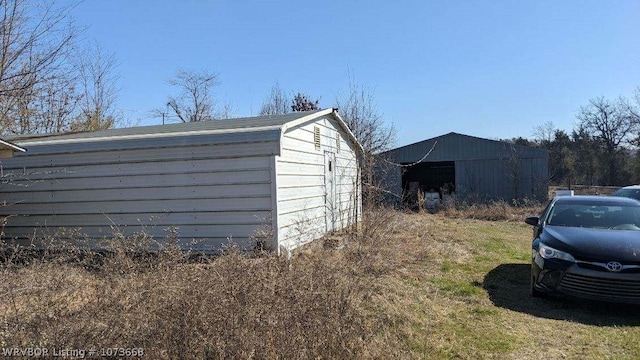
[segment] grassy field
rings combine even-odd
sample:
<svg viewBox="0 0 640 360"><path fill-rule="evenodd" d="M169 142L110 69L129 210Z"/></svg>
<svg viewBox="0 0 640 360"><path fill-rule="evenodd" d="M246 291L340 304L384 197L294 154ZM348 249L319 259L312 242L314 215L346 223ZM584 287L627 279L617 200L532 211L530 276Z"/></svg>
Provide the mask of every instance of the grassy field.
<svg viewBox="0 0 640 360"><path fill-rule="evenodd" d="M462 213L420 214L387 211L371 213L358 234L345 234L316 242L295 253L291 261L273 256L248 256L232 251L216 259L192 263L178 253L150 259L131 258L121 254L96 263L59 257L22 261L6 260L0 269L0 347L46 346L60 348L115 347L143 347L149 358L441 358L558 359L568 358L619 359L640 359L640 307L561 299L532 299L528 295L530 227L521 222L467 219ZM506 208L508 214L517 210Z"/></svg>
<svg viewBox="0 0 640 360"><path fill-rule="evenodd" d="M524 223L504 221L494 222L475 220L453 219L437 215L402 214L397 221L399 231L394 238L399 260L392 270L372 281L375 290L370 316L382 316L388 325L380 329L374 339L381 344L393 340L392 355L403 358L495 358L530 359L551 358L640 359L640 308L563 299L533 299L528 296L529 257L531 228Z"/></svg>

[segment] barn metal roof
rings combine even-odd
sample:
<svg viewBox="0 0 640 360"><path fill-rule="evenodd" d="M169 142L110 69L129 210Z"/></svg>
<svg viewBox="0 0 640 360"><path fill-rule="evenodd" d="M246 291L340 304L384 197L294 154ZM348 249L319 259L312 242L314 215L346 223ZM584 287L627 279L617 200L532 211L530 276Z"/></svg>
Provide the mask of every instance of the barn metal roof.
<svg viewBox="0 0 640 360"><path fill-rule="evenodd" d="M399 163L450 161L463 160L494 159L501 159L511 156L513 151L521 158L544 158L548 157L548 151L501 141L482 138L452 132L443 135L400 147L388 151L381 154ZM425 156L433 147L432 152Z"/></svg>

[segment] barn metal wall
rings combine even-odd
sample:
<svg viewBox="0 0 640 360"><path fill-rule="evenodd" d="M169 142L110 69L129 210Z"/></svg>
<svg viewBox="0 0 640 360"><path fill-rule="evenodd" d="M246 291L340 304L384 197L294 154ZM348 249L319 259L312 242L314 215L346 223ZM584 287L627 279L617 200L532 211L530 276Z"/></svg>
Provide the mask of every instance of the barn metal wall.
<svg viewBox="0 0 640 360"><path fill-rule="evenodd" d="M546 162L541 159L529 159L518 159L518 169L514 171L513 164L500 159L470 160L464 160L456 161L456 193L458 197L463 199L471 197L480 200L494 200L499 199L509 201L513 199L535 199L541 201L546 200L548 183L546 177L547 172Z"/></svg>
<svg viewBox="0 0 640 360"><path fill-rule="evenodd" d="M545 200L547 195L548 179L548 151L492 140L454 133L444 135L394 149L380 155L398 164L411 164L419 161L428 162L454 161L456 170L456 194L462 198L472 196L480 200L501 199L509 201L515 197L519 199L530 198ZM401 176L402 170L388 170L384 175L387 190L397 192L401 188ZM517 187L512 178L517 173ZM517 172L511 170L518 168Z"/></svg>

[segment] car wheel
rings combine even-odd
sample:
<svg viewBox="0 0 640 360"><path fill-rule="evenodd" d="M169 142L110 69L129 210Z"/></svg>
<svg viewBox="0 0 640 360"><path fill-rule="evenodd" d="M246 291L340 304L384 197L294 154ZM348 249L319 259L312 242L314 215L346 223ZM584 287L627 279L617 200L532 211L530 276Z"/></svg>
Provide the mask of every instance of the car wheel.
<svg viewBox="0 0 640 360"><path fill-rule="evenodd" d="M540 291L535 288L535 276L532 274L530 278L530 296L533 297L539 298L544 296L544 293Z"/></svg>

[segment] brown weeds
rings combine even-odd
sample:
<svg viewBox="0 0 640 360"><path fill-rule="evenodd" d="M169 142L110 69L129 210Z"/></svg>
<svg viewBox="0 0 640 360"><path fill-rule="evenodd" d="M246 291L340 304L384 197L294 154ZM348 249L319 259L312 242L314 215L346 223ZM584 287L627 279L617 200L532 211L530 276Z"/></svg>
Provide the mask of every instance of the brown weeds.
<svg viewBox="0 0 640 360"><path fill-rule="evenodd" d="M466 243L460 241L464 221L448 220L439 215L403 213L384 208L366 210L363 222L345 232L316 242L297 250L290 260L269 253L243 253L231 245L221 256L197 257L181 250L168 238L161 247L143 233L127 237L116 231L104 253L93 253L57 243L54 238L42 242L49 244L46 251L34 252L28 249L4 247L5 258L0 264L0 347L40 347L82 349L110 347L143 348L150 358L355 358L407 357L407 338L426 343L434 314L412 312L416 300L427 305L438 300L438 291L429 279L439 274L439 268L467 263L472 255ZM483 216L498 219L513 211L508 205L496 205ZM450 209L456 217L477 215L478 208ZM423 289L414 294L413 286ZM445 258L457 259L447 264Z"/></svg>
<svg viewBox="0 0 640 360"><path fill-rule="evenodd" d="M14 253L3 262L0 269L0 347L39 347L82 349L110 347L143 348L149 358L355 358L363 351L365 331L363 318L356 310L361 297L361 287L350 274L350 270L344 261L326 261L322 254L307 254L302 261L290 262L272 255L249 256L232 247L221 256L189 261L182 252L165 251L159 254L142 254L119 249L101 257L80 255L79 251L27 255Z"/></svg>
<svg viewBox="0 0 640 360"><path fill-rule="evenodd" d="M290 260L267 253L242 253L232 245L220 256L195 258L170 244L159 251L143 251L160 246L143 233L126 237L116 230L104 253L84 252L77 248L56 246L55 237L41 242L50 244L46 251L33 252L23 248L4 249L5 257L0 266L0 347L101 348L106 347L143 348L150 358L371 358L395 353L398 337L385 335L389 330L390 314L380 313L376 302L383 301L387 288L399 272L408 274L415 259L426 257L427 227L414 228L403 213L383 208L366 211L363 222L345 232L328 237L325 242L317 241L295 252ZM393 317L401 315L390 307L384 307Z"/></svg>
<svg viewBox="0 0 640 360"><path fill-rule="evenodd" d="M452 202L443 206L441 210L444 215L451 218L459 218L483 220L496 221L522 221L528 216L540 214L545 205L538 202L526 200L519 202L515 202L511 204L504 201L493 201L486 203L481 203L475 202L469 203L462 201Z"/></svg>
<svg viewBox="0 0 640 360"><path fill-rule="evenodd" d="M148 241L143 235L131 240L117 234L112 252L101 254L75 252L69 248L28 254L25 249L6 249L0 265L0 348L44 347L62 349L83 349L107 347L143 348L148 359L231 358L335 358L340 359L421 358L535 358L566 353L569 358L601 358L608 353L620 358L638 358L636 318L625 313L562 303L548 299L532 299L527 295L530 230L525 224L450 217L444 214L404 213L382 208L366 211L360 225L294 251L292 259L280 258L270 253L243 253L230 246L221 256L196 258L169 246L161 252L143 253L131 251L133 243ZM552 334L543 347L531 349L531 324ZM561 336L568 331L575 335L570 338ZM634 326L605 326L601 324L628 325Z"/></svg>

